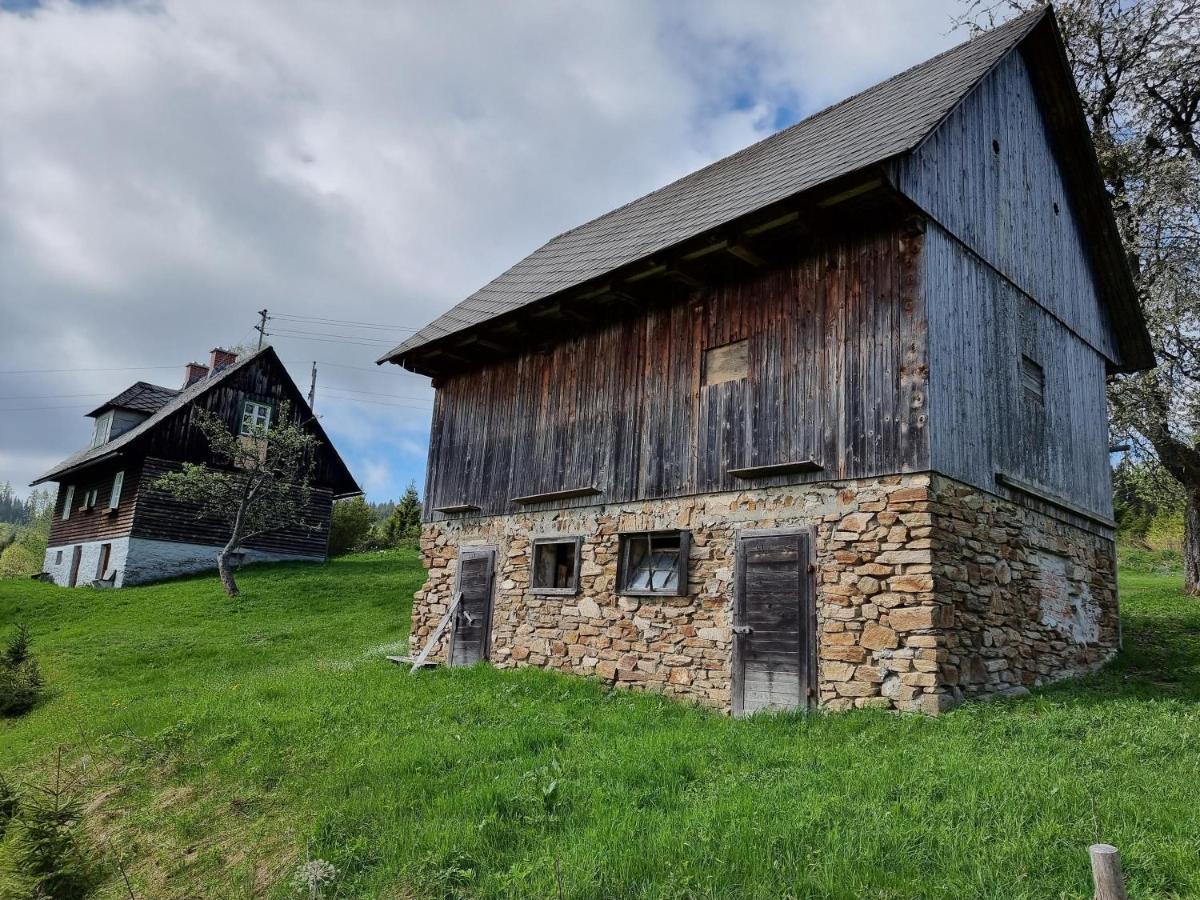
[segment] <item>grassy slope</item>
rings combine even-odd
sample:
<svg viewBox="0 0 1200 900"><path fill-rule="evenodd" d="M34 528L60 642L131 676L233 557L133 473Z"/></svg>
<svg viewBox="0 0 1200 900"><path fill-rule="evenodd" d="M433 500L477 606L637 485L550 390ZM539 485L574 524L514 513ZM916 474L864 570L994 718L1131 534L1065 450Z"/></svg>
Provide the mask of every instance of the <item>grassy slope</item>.
<svg viewBox="0 0 1200 900"><path fill-rule="evenodd" d="M29 621L55 696L22 721L0 725L0 766L35 773L61 741L91 761L94 831L118 849L141 896L284 896L286 877L306 848L341 868L340 896L557 896L576 897L1090 897L1085 847L1099 837L1122 847L1134 897L1200 896L1200 605L1179 596L1175 578L1146 574L1124 576L1126 653L1101 676L1038 692L1032 699L970 705L937 720L872 713L767 717L737 722L654 698L604 690L592 682L533 671L503 673L488 669L427 672L414 678L382 661L382 648L404 639L409 598L421 579L414 553L338 561L325 568L282 566L248 571L242 600L227 601L213 578L101 594L0 581L0 622Z"/></svg>

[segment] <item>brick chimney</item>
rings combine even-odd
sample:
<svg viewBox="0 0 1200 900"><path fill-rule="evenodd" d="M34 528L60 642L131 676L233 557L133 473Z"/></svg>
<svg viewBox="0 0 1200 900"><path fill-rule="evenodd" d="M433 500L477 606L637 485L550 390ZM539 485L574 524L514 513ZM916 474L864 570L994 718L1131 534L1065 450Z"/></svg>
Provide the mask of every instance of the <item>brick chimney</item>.
<svg viewBox="0 0 1200 900"><path fill-rule="evenodd" d="M209 368L213 374L237 361L237 354L228 351L222 348L213 348L211 351Z"/></svg>
<svg viewBox="0 0 1200 900"><path fill-rule="evenodd" d="M185 378L183 386L185 388L206 377L209 372L209 367L195 362L189 362L185 367Z"/></svg>

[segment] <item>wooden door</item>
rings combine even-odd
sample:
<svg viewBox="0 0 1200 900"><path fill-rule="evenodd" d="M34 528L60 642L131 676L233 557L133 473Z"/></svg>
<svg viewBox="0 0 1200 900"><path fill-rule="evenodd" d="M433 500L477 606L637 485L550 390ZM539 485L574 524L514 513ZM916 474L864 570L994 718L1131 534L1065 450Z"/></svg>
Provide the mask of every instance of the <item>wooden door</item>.
<svg viewBox="0 0 1200 900"><path fill-rule="evenodd" d="M815 613L811 565L811 533L784 530L754 531L744 533L738 537L734 613L733 714L746 715L762 709L793 709L812 705L815 680Z"/></svg>
<svg viewBox="0 0 1200 900"><path fill-rule="evenodd" d="M471 548L460 550L457 591L463 595L453 618L449 665L454 666L468 666L488 658L493 601L495 550L491 548Z"/></svg>
<svg viewBox="0 0 1200 900"><path fill-rule="evenodd" d="M103 580L107 571L111 553L111 544L106 544L101 545L96 574L96 580Z"/></svg>
<svg viewBox="0 0 1200 900"><path fill-rule="evenodd" d="M72 553L72 557L69 580L69 586L74 588L77 584L79 570L80 566L82 549L81 545L74 545Z"/></svg>

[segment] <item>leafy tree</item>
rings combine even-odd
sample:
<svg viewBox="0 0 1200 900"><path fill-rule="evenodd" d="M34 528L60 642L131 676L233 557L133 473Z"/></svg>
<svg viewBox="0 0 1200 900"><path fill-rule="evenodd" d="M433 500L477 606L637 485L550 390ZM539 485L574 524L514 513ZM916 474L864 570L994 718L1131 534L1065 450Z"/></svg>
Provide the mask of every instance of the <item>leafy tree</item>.
<svg viewBox="0 0 1200 900"><path fill-rule="evenodd" d="M228 596L239 594L230 558L257 536L297 526L318 528L306 521L318 440L304 428L303 422L293 420L289 403L281 405L274 423L265 428L257 426L251 436L233 433L222 419L203 409L195 410L195 423L206 438L217 466L186 463L181 471L169 473L155 480L153 486L197 507L199 518L220 522L228 529L228 539L217 555L219 577Z"/></svg>
<svg viewBox="0 0 1200 900"><path fill-rule="evenodd" d="M333 556L342 555L359 547L370 532L373 522L372 510L362 495L337 501L333 505L330 530L329 553Z"/></svg>
<svg viewBox="0 0 1200 900"><path fill-rule="evenodd" d="M1077 83L1103 177L1114 208L1158 360L1155 370L1114 378L1109 393L1114 432L1133 444L1139 457L1154 457L1179 485L1186 501L1185 580L1188 592L1200 595L1200 52L1200 0L1065 0L1056 6L1068 56ZM1012 11L1024 11L1042 5L1042 0L967 0L962 22L978 27Z"/></svg>
<svg viewBox="0 0 1200 900"><path fill-rule="evenodd" d="M13 543L0 551L0 577L7 578L16 578L30 576L39 571L45 554L36 555L21 543Z"/></svg>

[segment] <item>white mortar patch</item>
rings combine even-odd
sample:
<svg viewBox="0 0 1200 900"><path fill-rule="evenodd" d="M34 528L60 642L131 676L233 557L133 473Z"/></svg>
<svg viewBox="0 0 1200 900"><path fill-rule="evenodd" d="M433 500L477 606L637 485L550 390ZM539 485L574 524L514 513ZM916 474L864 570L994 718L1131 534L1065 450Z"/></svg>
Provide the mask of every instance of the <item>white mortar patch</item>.
<svg viewBox="0 0 1200 900"><path fill-rule="evenodd" d="M1039 573L1037 584L1040 590L1041 623L1077 643L1093 643L1099 641L1101 609L1092 597L1090 587L1086 582L1072 577L1075 566L1067 557L1044 551L1036 555L1033 561Z"/></svg>

